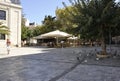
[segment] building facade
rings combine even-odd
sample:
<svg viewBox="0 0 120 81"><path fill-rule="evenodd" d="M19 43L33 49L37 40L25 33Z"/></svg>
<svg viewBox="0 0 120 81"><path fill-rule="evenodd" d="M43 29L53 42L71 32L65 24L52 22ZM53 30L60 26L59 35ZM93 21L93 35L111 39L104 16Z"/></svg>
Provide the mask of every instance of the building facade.
<svg viewBox="0 0 120 81"><path fill-rule="evenodd" d="M18 0L0 0L0 22L4 23L2 24L4 25L8 27L9 27L10 31L10 35L5 35L5 38L4 36L0 34L0 48L2 46L6 46L6 41L8 38L11 42L11 46L16 46L21 47L21 22L22 10L22 6L20 5L20 1Z"/></svg>

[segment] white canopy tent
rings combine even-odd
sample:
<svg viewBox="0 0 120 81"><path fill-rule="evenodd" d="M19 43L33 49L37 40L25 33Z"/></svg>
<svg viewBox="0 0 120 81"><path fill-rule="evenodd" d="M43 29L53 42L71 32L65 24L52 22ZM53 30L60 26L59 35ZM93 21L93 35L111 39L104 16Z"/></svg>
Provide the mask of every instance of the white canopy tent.
<svg viewBox="0 0 120 81"><path fill-rule="evenodd" d="M58 30L54 30L56 31L49 32L41 35L41 37L70 37L71 35L65 32L60 31Z"/></svg>
<svg viewBox="0 0 120 81"><path fill-rule="evenodd" d="M75 36L67 38L70 40L75 40L79 38L77 37L73 37Z"/></svg>
<svg viewBox="0 0 120 81"><path fill-rule="evenodd" d="M46 39L46 37L43 37L40 35L32 38L37 39Z"/></svg>
<svg viewBox="0 0 120 81"><path fill-rule="evenodd" d="M73 36L71 37L68 38L69 42L70 42L71 39L72 41L73 46L76 46L76 42L78 39L78 37Z"/></svg>
<svg viewBox="0 0 120 81"><path fill-rule="evenodd" d="M65 32L59 31L60 30L56 30L51 32L50 32L40 35L42 37L47 37L45 38L49 37L53 37L56 38L57 43L58 45L58 38L70 37L71 35Z"/></svg>

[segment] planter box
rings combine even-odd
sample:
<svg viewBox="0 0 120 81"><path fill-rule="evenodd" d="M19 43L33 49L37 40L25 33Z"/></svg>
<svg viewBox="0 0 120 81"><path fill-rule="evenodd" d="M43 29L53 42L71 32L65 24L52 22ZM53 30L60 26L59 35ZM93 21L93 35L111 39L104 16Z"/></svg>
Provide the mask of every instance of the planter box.
<svg viewBox="0 0 120 81"><path fill-rule="evenodd" d="M105 54L97 54L95 55L99 58L106 58L110 56L111 55Z"/></svg>

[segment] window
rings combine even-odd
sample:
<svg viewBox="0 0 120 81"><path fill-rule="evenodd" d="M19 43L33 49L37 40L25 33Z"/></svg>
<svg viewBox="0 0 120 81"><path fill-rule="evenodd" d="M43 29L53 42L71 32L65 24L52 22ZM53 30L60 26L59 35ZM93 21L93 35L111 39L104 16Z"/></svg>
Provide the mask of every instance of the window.
<svg viewBox="0 0 120 81"><path fill-rule="evenodd" d="M2 10L0 10L0 20L6 20L6 11Z"/></svg>
<svg viewBox="0 0 120 81"><path fill-rule="evenodd" d="M5 34L0 34L0 39L5 40Z"/></svg>

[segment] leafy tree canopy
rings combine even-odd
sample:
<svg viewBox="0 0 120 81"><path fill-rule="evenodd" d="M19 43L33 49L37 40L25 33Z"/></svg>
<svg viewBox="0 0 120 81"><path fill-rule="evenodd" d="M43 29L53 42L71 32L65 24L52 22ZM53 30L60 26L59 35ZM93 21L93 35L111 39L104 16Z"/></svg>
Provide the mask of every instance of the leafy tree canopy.
<svg viewBox="0 0 120 81"><path fill-rule="evenodd" d="M106 44L105 40L108 35L109 30L118 28L119 29L118 27L120 19L120 2L116 3L115 0L73 0L75 1L69 0L74 8L79 13L75 14L72 14L74 18L73 21L75 23L77 23L78 27L76 29L81 35L81 37L91 39L100 39L102 44L103 54L106 54Z"/></svg>

